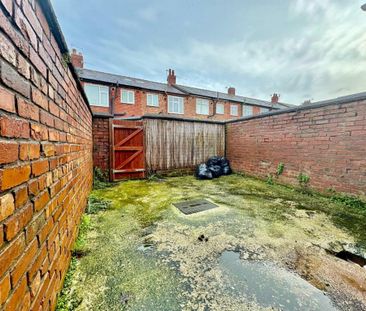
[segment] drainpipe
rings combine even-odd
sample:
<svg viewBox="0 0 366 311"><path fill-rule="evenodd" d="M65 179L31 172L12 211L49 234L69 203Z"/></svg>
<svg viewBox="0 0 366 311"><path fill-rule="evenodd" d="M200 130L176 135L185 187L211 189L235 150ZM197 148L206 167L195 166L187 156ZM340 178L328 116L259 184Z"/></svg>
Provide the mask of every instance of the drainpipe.
<svg viewBox="0 0 366 311"><path fill-rule="evenodd" d="M112 100L111 104L111 108L110 111L113 117L114 117L115 110L114 109L114 105L116 97L116 93L118 89L119 85L118 82L118 80L115 85L115 89L111 100Z"/></svg>

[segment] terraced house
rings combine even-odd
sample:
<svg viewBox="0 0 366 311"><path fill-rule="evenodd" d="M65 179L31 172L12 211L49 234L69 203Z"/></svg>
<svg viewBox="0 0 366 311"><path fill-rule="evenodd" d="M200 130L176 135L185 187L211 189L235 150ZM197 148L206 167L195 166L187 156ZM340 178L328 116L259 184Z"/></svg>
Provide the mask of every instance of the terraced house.
<svg viewBox="0 0 366 311"><path fill-rule="evenodd" d="M169 69L166 83L155 82L141 79L106 73L83 68L83 55L73 50L71 59L83 84L94 114L122 118L140 117L149 114L155 114L200 119L225 120L258 114L289 107L289 105L279 102L278 94L273 94L271 101L262 100L236 95L235 88L229 87L226 93L203 89L177 84L174 70Z"/></svg>

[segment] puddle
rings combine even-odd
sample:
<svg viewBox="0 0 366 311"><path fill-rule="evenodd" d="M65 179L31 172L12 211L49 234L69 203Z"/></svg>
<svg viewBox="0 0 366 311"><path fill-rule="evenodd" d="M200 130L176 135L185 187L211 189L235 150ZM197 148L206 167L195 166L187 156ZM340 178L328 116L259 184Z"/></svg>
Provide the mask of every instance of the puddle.
<svg viewBox="0 0 366 311"><path fill-rule="evenodd" d="M241 260L239 252L225 251L220 258L220 267L226 276L225 285L228 291L235 296L240 295L253 300L260 305L264 307L273 307L284 311L309 310L316 311L337 310L333 305L330 299L321 291L314 287L297 275L277 266L272 263L260 261Z"/></svg>
<svg viewBox="0 0 366 311"><path fill-rule="evenodd" d="M346 261L355 263L362 267L366 268L366 259L356 254L354 254L345 250L342 250L336 254L336 258L337 257Z"/></svg>

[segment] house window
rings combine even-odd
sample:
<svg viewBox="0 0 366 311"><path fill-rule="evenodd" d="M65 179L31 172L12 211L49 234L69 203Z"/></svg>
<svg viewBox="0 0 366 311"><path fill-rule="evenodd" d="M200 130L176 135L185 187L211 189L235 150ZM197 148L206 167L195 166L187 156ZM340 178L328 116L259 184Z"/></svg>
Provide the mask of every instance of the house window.
<svg viewBox="0 0 366 311"><path fill-rule="evenodd" d="M220 103L217 103L216 106L216 114L224 114L224 104Z"/></svg>
<svg viewBox="0 0 366 311"><path fill-rule="evenodd" d="M205 115L209 115L209 101L205 99L196 99L196 113L198 114Z"/></svg>
<svg viewBox="0 0 366 311"><path fill-rule="evenodd" d="M230 114L233 116L238 116L238 106L236 105L231 105L230 108Z"/></svg>
<svg viewBox="0 0 366 311"><path fill-rule="evenodd" d="M168 113L183 114L184 114L184 99L183 97L169 96L168 97Z"/></svg>
<svg viewBox="0 0 366 311"><path fill-rule="evenodd" d="M121 103L128 104L134 104L135 102L135 100L134 91L128 90L121 90Z"/></svg>
<svg viewBox="0 0 366 311"><path fill-rule="evenodd" d="M147 94L147 106L158 107L159 107L159 99L157 94Z"/></svg>
<svg viewBox="0 0 366 311"><path fill-rule="evenodd" d="M253 115L253 108L252 106L244 105L243 108L243 116L249 116Z"/></svg>
<svg viewBox="0 0 366 311"><path fill-rule="evenodd" d="M269 111L269 109L268 108L260 107L260 113L264 113Z"/></svg>
<svg viewBox="0 0 366 311"><path fill-rule="evenodd" d="M84 87L88 100L91 105L106 107L109 107L109 88L106 86L99 85L93 84L85 84L85 87Z"/></svg>

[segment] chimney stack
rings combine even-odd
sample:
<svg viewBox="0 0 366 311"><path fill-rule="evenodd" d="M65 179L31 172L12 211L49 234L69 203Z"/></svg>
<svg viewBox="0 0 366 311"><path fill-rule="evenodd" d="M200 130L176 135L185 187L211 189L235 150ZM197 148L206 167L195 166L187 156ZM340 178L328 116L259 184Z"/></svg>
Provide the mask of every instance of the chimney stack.
<svg viewBox="0 0 366 311"><path fill-rule="evenodd" d="M280 95L276 93L274 93L271 98L271 103L278 103L279 101Z"/></svg>
<svg viewBox="0 0 366 311"><path fill-rule="evenodd" d="M236 91L234 87L229 87L228 90L228 94L231 95L235 95Z"/></svg>
<svg viewBox="0 0 366 311"><path fill-rule="evenodd" d="M83 68L83 57L82 53L78 52L77 51L76 49L72 49L71 56L70 54L71 59L71 63L72 63L74 67L79 68Z"/></svg>
<svg viewBox="0 0 366 311"><path fill-rule="evenodd" d="M175 85L176 83L176 76L174 70L170 69L169 68L167 79L167 83L170 85Z"/></svg>

